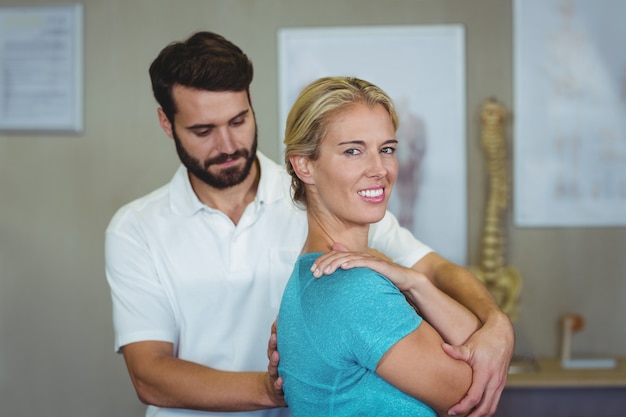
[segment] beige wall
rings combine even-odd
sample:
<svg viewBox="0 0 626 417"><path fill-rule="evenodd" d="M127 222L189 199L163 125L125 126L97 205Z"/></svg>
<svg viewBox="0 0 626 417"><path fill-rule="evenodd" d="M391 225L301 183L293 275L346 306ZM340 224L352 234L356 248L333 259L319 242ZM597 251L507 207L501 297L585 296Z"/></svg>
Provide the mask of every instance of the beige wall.
<svg viewBox="0 0 626 417"><path fill-rule="evenodd" d="M102 417L142 415L142 407L134 396L122 359L113 352L110 300L103 269L103 232L117 207L168 181L177 163L172 144L159 129L147 74L149 62L168 41L183 38L200 28L218 31L238 44L254 59L256 74L252 92L259 125L260 148L271 157L279 158L276 30L288 26L426 24L461 23L466 26L469 195L469 258L474 264L478 258L485 184L477 114L482 100L493 95L512 108L512 21L510 0L314 0L85 0L85 132L77 136L0 134L0 415L15 417L27 416ZM575 338L575 350L626 356L626 335L622 318L626 317L626 229L511 229L512 262L525 277L522 316L516 324L521 352L547 356L555 355L557 318L566 311L581 312L587 319L587 328ZM0 0L0 6L15 5L16 0ZM28 4L54 4L58 2L29 0Z"/></svg>

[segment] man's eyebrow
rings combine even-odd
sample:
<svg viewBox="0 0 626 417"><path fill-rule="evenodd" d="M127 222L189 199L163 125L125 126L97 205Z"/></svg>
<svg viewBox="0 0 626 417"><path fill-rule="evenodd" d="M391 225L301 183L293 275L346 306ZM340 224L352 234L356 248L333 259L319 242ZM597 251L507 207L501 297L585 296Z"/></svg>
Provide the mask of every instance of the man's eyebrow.
<svg viewBox="0 0 626 417"><path fill-rule="evenodd" d="M208 123L210 124L197 124L189 126L186 127L187 130L197 130L208 129L216 127L216 125L212 123ZM237 119L246 115L249 113L249 109L246 109L237 114L228 121L230 123Z"/></svg>

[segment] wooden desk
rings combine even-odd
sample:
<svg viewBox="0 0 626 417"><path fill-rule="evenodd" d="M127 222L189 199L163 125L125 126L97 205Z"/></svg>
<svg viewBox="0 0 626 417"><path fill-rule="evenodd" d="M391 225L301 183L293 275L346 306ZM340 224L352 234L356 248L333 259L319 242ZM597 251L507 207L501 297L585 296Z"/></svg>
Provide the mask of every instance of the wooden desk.
<svg viewBox="0 0 626 417"><path fill-rule="evenodd" d="M617 388L622 387L626 388L626 358L617 359L617 367L612 369L563 369L558 359L540 359L536 361L536 372L531 372L513 373L509 374L507 381L507 388L574 388L611 387Z"/></svg>
<svg viewBox="0 0 626 417"><path fill-rule="evenodd" d="M563 369L557 359L540 359L536 361L536 370L532 372L511 373L508 377L506 387L502 395L495 417L626 417L626 357L617 360L617 367L613 369Z"/></svg>

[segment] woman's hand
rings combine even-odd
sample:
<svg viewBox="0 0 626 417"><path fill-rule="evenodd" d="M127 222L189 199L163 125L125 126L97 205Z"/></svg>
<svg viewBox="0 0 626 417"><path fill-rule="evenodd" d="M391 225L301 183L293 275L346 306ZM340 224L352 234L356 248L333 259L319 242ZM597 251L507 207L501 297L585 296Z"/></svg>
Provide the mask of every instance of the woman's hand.
<svg viewBox="0 0 626 417"><path fill-rule="evenodd" d="M367 253L351 252L346 252L343 246L335 244L330 252L322 255L314 262L311 270L316 277L326 274L331 274L338 268L347 269L357 267L367 267L388 278L405 296L422 317L428 321L439 333L446 342L455 345L464 344L480 326L480 322L477 317L462 305L440 290L430 281L426 275L413 269L393 263L390 259L376 251L371 250Z"/></svg>
<svg viewBox="0 0 626 417"><path fill-rule="evenodd" d="M427 279L424 275L411 268L404 267L397 264L383 254L371 248L367 253L359 252L352 252L344 246L336 242L330 251L318 257L312 266L311 271L316 278L326 275L330 275L338 269L348 269L358 267L367 267L377 272L386 277L403 292L412 289L416 287L420 279Z"/></svg>

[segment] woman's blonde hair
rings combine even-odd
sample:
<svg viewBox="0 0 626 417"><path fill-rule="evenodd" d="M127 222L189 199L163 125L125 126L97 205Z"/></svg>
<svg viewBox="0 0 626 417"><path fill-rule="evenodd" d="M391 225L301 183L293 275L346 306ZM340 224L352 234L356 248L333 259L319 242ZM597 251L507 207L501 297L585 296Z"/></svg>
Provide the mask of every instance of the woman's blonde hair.
<svg viewBox="0 0 626 417"><path fill-rule="evenodd" d="M302 205L306 205L306 191L305 186L295 172L290 160L290 156L303 156L311 160L316 160L319 156L319 146L326 133L330 121L339 113L357 103L363 103L371 107L379 104L383 106L390 115L394 129L398 129L398 117L391 98L381 89L375 85L367 81L352 77L325 77L314 81L302 90L291 109L286 122L284 143L285 147L285 160L286 168L292 179L292 197L295 202Z"/></svg>

